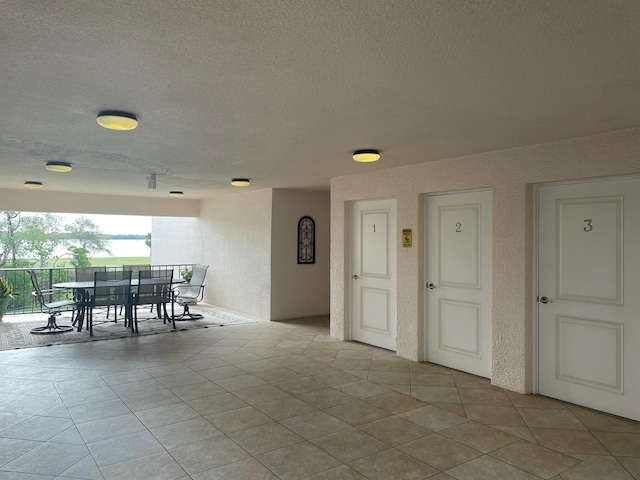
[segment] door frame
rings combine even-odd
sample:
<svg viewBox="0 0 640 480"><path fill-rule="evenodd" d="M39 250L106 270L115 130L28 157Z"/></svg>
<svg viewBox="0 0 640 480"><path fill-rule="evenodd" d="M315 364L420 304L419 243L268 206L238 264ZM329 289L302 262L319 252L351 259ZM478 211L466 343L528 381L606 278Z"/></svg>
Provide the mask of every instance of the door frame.
<svg viewBox="0 0 640 480"><path fill-rule="evenodd" d="M423 255L421 282L421 287L423 292L422 299L422 310L423 314L421 323L423 348L421 349L422 361L427 361L428 355L428 335L427 322L429 321L428 314L427 289L426 285L428 262L428 231L427 206L429 197L471 193L490 192L493 196L493 188L488 187L486 188L479 188L475 189L425 193L421 203L421 220L423 223L422 234L424 239L420 247ZM492 314L490 327L493 332L493 316ZM491 350L491 363L493 363L493 347ZM493 254L492 256L491 267L493 271ZM493 203L491 214L493 217ZM491 247L493 250L493 239Z"/></svg>
<svg viewBox="0 0 640 480"><path fill-rule="evenodd" d="M533 206L533 225L532 232L533 236L532 243L533 250L532 255L532 275L533 279L531 296L532 306L532 340L533 344L532 353L532 393L539 394L540 375L539 366L540 355L539 354L540 345L539 330L539 304L537 300L539 292L538 290L539 270L539 242L540 188L547 187L614 181L618 180L639 179L640 175L617 176L588 179L565 180L535 184L533 192L534 197Z"/></svg>
<svg viewBox="0 0 640 480"><path fill-rule="evenodd" d="M349 247L345 249L344 266L345 295L344 308L345 323L344 334L345 341L353 341L353 329L354 325L353 310L353 285L352 281L353 255L353 208L355 203L362 202L389 200L396 200L396 218L398 213L397 204L397 197L391 196L387 196L379 198L370 198L349 200L345 202L345 246ZM397 314L398 306L396 301L396 350L397 348ZM396 257L396 282L395 286L397 296L397 272L398 262ZM398 226L396 223L395 230L396 236L398 232ZM396 250L397 250L399 243L396 243Z"/></svg>

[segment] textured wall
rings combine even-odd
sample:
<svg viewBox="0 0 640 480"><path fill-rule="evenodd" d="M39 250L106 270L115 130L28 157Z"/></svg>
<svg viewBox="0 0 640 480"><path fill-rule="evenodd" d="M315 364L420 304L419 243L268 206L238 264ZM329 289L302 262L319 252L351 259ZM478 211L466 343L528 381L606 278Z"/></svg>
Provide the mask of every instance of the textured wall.
<svg viewBox="0 0 640 480"><path fill-rule="evenodd" d="M331 179L331 335L336 338L347 338L349 315L349 202L355 200L394 197L398 200L398 235L402 228L412 228L415 245L410 249L398 248L398 319L397 354L415 360L424 359L424 194L484 188L491 188L493 192L493 227L492 384L519 392L530 391L533 378L533 318L533 191L532 184L565 180L591 178L640 173L640 129L635 128L612 133L481 154L448 160Z"/></svg>
<svg viewBox="0 0 640 480"><path fill-rule="evenodd" d="M210 265L207 275L205 294L208 302L264 319L270 319L271 275L271 220L272 190L262 190L205 200L201 202L200 217L201 231L203 240L202 251L203 262Z"/></svg>
<svg viewBox="0 0 640 480"><path fill-rule="evenodd" d="M203 200L201 218L180 218L158 217L153 218L152 263L205 263L210 265L207 276L205 294L206 302L267 319L280 319L320 315L329 313L330 193L293 190L265 190L256 192ZM311 215L316 222L316 265L297 265L297 222L302 215Z"/></svg>
<svg viewBox="0 0 640 480"><path fill-rule="evenodd" d="M329 314L329 284L330 196L329 192L322 192L276 189L273 193L272 222L271 277L271 319L273 320ZM316 225L316 264L297 265L297 229L299 219L305 215L312 216Z"/></svg>
<svg viewBox="0 0 640 480"><path fill-rule="evenodd" d="M203 242L199 218L183 217L179 218L169 217L152 217L152 245L151 252L152 264L178 264L203 263Z"/></svg>

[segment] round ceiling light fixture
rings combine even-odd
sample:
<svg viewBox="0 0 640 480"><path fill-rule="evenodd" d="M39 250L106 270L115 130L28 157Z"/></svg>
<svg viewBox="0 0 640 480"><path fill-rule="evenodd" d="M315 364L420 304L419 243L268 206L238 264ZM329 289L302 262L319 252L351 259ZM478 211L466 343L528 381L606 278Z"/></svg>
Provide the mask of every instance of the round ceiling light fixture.
<svg viewBox="0 0 640 480"><path fill-rule="evenodd" d="M138 126L138 122L134 114L126 112L109 110L100 112L96 119L98 124L103 127L108 129L121 131L132 130Z"/></svg>
<svg viewBox="0 0 640 480"><path fill-rule="evenodd" d="M380 151L373 149L364 149L362 150L358 150L353 152L352 157L354 161L362 163L370 163L379 160L380 156Z"/></svg>
<svg viewBox="0 0 640 480"><path fill-rule="evenodd" d="M72 168L71 164L67 162L55 161L50 161L46 163L45 168L50 171L55 172L62 173L71 172Z"/></svg>
<svg viewBox="0 0 640 480"><path fill-rule="evenodd" d="M170 197L178 198L184 196L184 192L180 191L170 191L169 194Z"/></svg>
<svg viewBox="0 0 640 480"><path fill-rule="evenodd" d="M250 185L250 180L246 178L235 178L231 180L231 184L232 186L241 187L245 187Z"/></svg>
<svg viewBox="0 0 640 480"><path fill-rule="evenodd" d="M25 181L24 183L24 187L30 189L38 189L43 188L43 183L38 181Z"/></svg>

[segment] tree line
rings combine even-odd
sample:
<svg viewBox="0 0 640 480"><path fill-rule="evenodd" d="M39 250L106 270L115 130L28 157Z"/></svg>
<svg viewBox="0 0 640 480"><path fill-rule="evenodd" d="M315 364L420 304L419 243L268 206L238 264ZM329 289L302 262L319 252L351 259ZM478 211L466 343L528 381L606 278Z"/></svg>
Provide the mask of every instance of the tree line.
<svg viewBox="0 0 640 480"><path fill-rule="evenodd" d="M105 252L109 254L109 237L102 232L97 224L85 217L80 217L66 224L64 217L48 213L27 214L15 211L0 211L0 268L33 267L55 266L61 255L56 256L56 252L60 252L62 246L71 258L72 265L79 267L91 265L91 259L97 252Z"/></svg>

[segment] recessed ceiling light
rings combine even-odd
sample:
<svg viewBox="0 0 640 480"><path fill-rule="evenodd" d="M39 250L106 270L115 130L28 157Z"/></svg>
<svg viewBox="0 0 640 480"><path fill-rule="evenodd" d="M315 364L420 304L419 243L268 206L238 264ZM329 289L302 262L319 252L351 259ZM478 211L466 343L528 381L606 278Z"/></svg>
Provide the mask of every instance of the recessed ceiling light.
<svg viewBox="0 0 640 480"><path fill-rule="evenodd" d="M24 186L25 188L34 189L38 189L43 188L43 184L42 182L34 181L26 181L24 182Z"/></svg>
<svg viewBox="0 0 640 480"><path fill-rule="evenodd" d="M170 191L169 194L170 197L176 197L176 198L184 196L184 193L181 191Z"/></svg>
<svg viewBox="0 0 640 480"><path fill-rule="evenodd" d="M367 163L378 161L380 157L380 153L378 150L370 149L365 149L363 150L358 150L353 153L352 157L356 162Z"/></svg>
<svg viewBox="0 0 640 480"><path fill-rule="evenodd" d="M57 161L51 161L46 163L45 167L47 170L55 172L64 173L68 172L72 170L72 167L70 163Z"/></svg>
<svg viewBox="0 0 640 480"><path fill-rule="evenodd" d="M231 185L238 187L245 187L250 185L250 180L246 178L235 178L231 180Z"/></svg>
<svg viewBox="0 0 640 480"><path fill-rule="evenodd" d="M113 130L133 130L138 126L138 122L135 116L130 113L118 111L102 111L97 117L97 123L105 128Z"/></svg>

